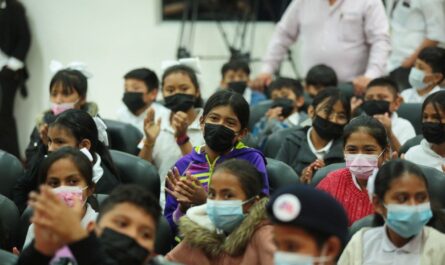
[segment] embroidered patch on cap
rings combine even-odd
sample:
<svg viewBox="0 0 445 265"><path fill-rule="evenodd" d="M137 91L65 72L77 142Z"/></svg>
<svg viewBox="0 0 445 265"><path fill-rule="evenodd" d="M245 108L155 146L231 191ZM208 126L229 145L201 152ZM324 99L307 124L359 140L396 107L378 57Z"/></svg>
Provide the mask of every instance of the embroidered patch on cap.
<svg viewBox="0 0 445 265"><path fill-rule="evenodd" d="M301 204L299 200L296 196L289 194L283 194L276 199L273 205L273 212L276 218L281 221L286 222L288 222L294 220L299 214L301 210Z"/></svg>

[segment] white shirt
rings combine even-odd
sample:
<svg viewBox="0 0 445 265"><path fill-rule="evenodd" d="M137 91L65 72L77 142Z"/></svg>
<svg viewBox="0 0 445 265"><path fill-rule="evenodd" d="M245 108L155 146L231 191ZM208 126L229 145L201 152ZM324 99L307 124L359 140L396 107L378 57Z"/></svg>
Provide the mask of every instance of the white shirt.
<svg viewBox="0 0 445 265"><path fill-rule="evenodd" d="M83 228L87 228L88 224L96 221L98 214L87 202L87 208L84 216L81 221L81 225ZM34 224L31 224L28 229L28 230L23 248L24 248L30 244L35 237L34 228Z"/></svg>
<svg viewBox="0 0 445 265"><path fill-rule="evenodd" d="M405 155L405 159L418 164L426 166L435 168L442 172L443 172L442 165L445 165L445 158L441 156L431 149L431 144L424 138L419 145L410 148Z"/></svg>
<svg viewBox="0 0 445 265"><path fill-rule="evenodd" d="M400 248L398 248L389 240L386 230L386 226L383 226L370 229L363 233L363 265L420 265L420 259L424 238L424 233L422 232L414 237L406 244Z"/></svg>
<svg viewBox="0 0 445 265"><path fill-rule="evenodd" d="M395 111L391 116L391 125L393 134L395 135L400 144L401 145L402 145L407 141L412 138L416 136L415 130L412 124L407 120L403 118L398 117L398 115Z"/></svg>
<svg viewBox="0 0 445 265"><path fill-rule="evenodd" d="M438 86L436 86L428 93L422 96L420 96L415 88L406 89L401 92L401 96L403 97L404 103L423 103L426 98L430 95L436 92L440 91L441 88Z"/></svg>
<svg viewBox="0 0 445 265"><path fill-rule="evenodd" d="M291 126L296 126L300 124L300 115L298 111L291 114L287 119L286 117L285 123Z"/></svg>
<svg viewBox="0 0 445 265"><path fill-rule="evenodd" d="M348 82L360 75L364 75L372 79L385 74L387 62L391 47L389 33L389 25L382 1L376 0L338 0L331 7L328 0L293 0L289 6L277 26L269 44L264 60L262 71L273 74L287 54L287 50L297 39L301 45L299 52L301 74L305 76L309 69L314 66L322 63L334 68L340 82Z"/></svg>
<svg viewBox="0 0 445 265"><path fill-rule="evenodd" d="M144 112L137 116L132 113L125 105L122 105L117 111L117 116L116 116L118 121L130 124L137 128L144 134L144 120L146 117L148 110L150 107L154 109L155 113L155 123L160 116L161 116L161 112L167 111L167 109L162 105L156 102L153 102Z"/></svg>
<svg viewBox="0 0 445 265"><path fill-rule="evenodd" d="M324 157L329 151L333 143L333 140L332 140L326 144L323 148L319 149L316 149L312 142L311 137L310 139L310 134L313 129L312 127L308 130L307 135L307 141L310 149L317 158L318 159L323 159Z"/></svg>
<svg viewBox="0 0 445 265"><path fill-rule="evenodd" d="M392 52L389 59L388 66L388 71L391 71L400 66L405 59L414 53L415 50L420 46L424 39L428 39L440 42L445 42L445 23L444 4L443 0L392 0L387 3L388 12L390 16Z"/></svg>

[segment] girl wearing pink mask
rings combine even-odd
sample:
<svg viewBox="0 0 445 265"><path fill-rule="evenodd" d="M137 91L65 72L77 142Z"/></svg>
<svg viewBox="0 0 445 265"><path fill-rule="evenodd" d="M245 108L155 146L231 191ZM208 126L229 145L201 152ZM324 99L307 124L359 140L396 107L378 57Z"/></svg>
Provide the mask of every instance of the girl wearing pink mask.
<svg viewBox="0 0 445 265"><path fill-rule="evenodd" d="M96 220L98 214L86 200L93 194L95 188L95 184L93 180L93 173L92 164L87 156L83 152L71 147L64 147L52 153L43 161L39 177L39 183L50 186L60 199L64 201L69 206L73 208L77 200L83 205L81 215L82 217L81 224L86 228ZM54 259L50 264L52 264L61 258L68 259L73 259L71 253L66 246L58 251ZM34 226L32 223L28 229L24 247L31 243L34 238Z"/></svg>
<svg viewBox="0 0 445 265"><path fill-rule="evenodd" d="M26 150L26 168L29 168L30 162L42 146L47 145L48 141L47 133L48 131L48 124L55 120L55 117L59 114L69 109L80 109L86 111L93 117L98 114L98 107L96 103L86 101L88 84L87 81L87 77L80 71L68 68L58 71L52 78L49 86L50 100L50 108L38 116L36 120L36 125L30 137L30 142Z"/></svg>
<svg viewBox="0 0 445 265"><path fill-rule="evenodd" d="M343 136L344 140L344 154L346 163L346 167L329 173L317 186L318 189L328 192L342 204L347 213L350 225L357 220L374 213L374 209L367 190L372 181L367 182L369 178L374 178L378 170L385 161L389 159L390 155L390 149L386 131L382 124L374 118L364 115L351 120L349 124L345 127Z"/></svg>

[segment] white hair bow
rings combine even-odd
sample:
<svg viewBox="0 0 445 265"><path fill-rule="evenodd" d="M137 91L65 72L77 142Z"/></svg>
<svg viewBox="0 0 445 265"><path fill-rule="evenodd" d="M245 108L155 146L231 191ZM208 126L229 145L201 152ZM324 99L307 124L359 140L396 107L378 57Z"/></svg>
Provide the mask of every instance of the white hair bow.
<svg viewBox="0 0 445 265"><path fill-rule="evenodd" d="M98 137L99 141L103 143L105 146L109 146L108 135L106 130L107 128L106 124L104 123L102 119L97 116L93 118L95 122L98 132Z"/></svg>
<svg viewBox="0 0 445 265"><path fill-rule="evenodd" d="M65 66L60 62L55 60L52 60L49 67L51 72L53 75L59 71L65 69L76 70L81 72L85 77L90 78L93 76L91 72L87 71L86 64L82 62L78 62L76 61L72 62Z"/></svg>
<svg viewBox="0 0 445 265"><path fill-rule="evenodd" d="M183 65L188 67L194 70L196 74L201 74L201 67L199 58L195 57L196 58L187 58L179 59L178 61L174 60L167 60L162 62L161 67L161 68L163 72L169 68L170 67L178 65Z"/></svg>

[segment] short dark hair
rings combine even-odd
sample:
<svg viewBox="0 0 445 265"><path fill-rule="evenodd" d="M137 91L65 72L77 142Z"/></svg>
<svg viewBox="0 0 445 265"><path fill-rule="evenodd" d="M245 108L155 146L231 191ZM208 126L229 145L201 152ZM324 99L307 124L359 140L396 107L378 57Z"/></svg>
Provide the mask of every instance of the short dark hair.
<svg viewBox="0 0 445 265"><path fill-rule="evenodd" d="M306 85L311 85L317 87L317 88L334 87L338 85L338 81L337 76L333 68L323 64L318 64L320 65L313 66L308 72L306 76Z"/></svg>
<svg viewBox="0 0 445 265"><path fill-rule="evenodd" d="M336 102L340 101L344 108L348 119L349 121L351 117L351 111L350 102L347 98L338 88L334 87L328 87L326 88L321 90L314 98L311 104L315 110L319 104L320 104L327 99L329 99L326 104L329 111L330 112L332 112L332 110Z"/></svg>
<svg viewBox="0 0 445 265"><path fill-rule="evenodd" d="M230 60L230 61L224 64L221 70L222 77L229 71L231 70L236 71L241 70L247 74L248 75L250 75L251 71L251 70L248 63L244 61L240 60Z"/></svg>
<svg viewBox="0 0 445 265"><path fill-rule="evenodd" d="M380 77L375 79L374 79L368 84L367 89L368 90L372 88L373 87L380 86L385 87L393 94L394 98L397 98L399 91L399 89L397 84L395 81L388 77Z"/></svg>
<svg viewBox="0 0 445 265"><path fill-rule="evenodd" d="M278 90L280 90L284 88L290 88L297 98L303 95L303 88L301 84L298 80L290 78L281 77L276 79L272 82L271 83L268 88L268 92L269 96L271 95L273 91Z"/></svg>
<svg viewBox="0 0 445 265"><path fill-rule="evenodd" d="M159 202L155 197L155 196L145 189L137 185L133 184L124 184L115 188L105 200L102 204L97 219L98 223L104 215L108 212L112 210L116 205L124 203L128 203L133 205L139 208L152 217L157 224L161 216L161 207L159 206Z"/></svg>
<svg viewBox="0 0 445 265"><path fill-rule="evenodd" d="M74 90L78 93L80 97L85 99L87 95L87 91L88 87L87 77L81 72L77 70L71 69L62 69L55 74L52 78L50 82L49 88L50 94L55 85L60 85L64 94L71 94Z"/></svg>
<svg viewBox="0 0 445 265"><path fill-rule="evenodd" d="M134 79L139 80L144 82L148 90L146 91L150 92L154 90L159 88L159 81L157 76L156 73L151 70L147 68L140 68L132 70L125 74L124 79Z"/></svg>
<svg viewBox="0 0 445 265"><path fill-rule="evenodd" d="M381 122L370 116L366 115L361 115L351 120L344 128L343 135L343 145L345 146L349 137L351 136L351 134L361 130L365 130L368 134L374 138L382 149L387 148L389 144L387 134L385 129Z"/></svg>
<svg viewBox="0 0 445 265"><path fill-rule="evenodd" d="M231 159L223 162L216 167L214 173L220 171L224 171L228 172L236 177L240 183L242 189L246 195L247 198L249 199L256 196L262 195L262 190L263 182L261 173L249 162L245 160L239 159Z"/></svg>
<svg viewBox="0 0 445 265"><path fill-rule="evenodd" d="M418 55L418 59L422 60L432 68L433 73L440 73L442 74L442 78L441 83L445 78L445 49L438 47L427 47L423 49L422 49Z"/></svg>
<svg viewBox="0 0 445 265"><path fill-rule="evenodd" d="M228 90L222 90L213 94L207 101L204 107L203 114L202 116L205 117L213 109L220 106L230 106L233 110L239 121L241 125L241 129L247 128L249 122L250 110L249 104L246 101L243 96L238 93Z"/></svg>

